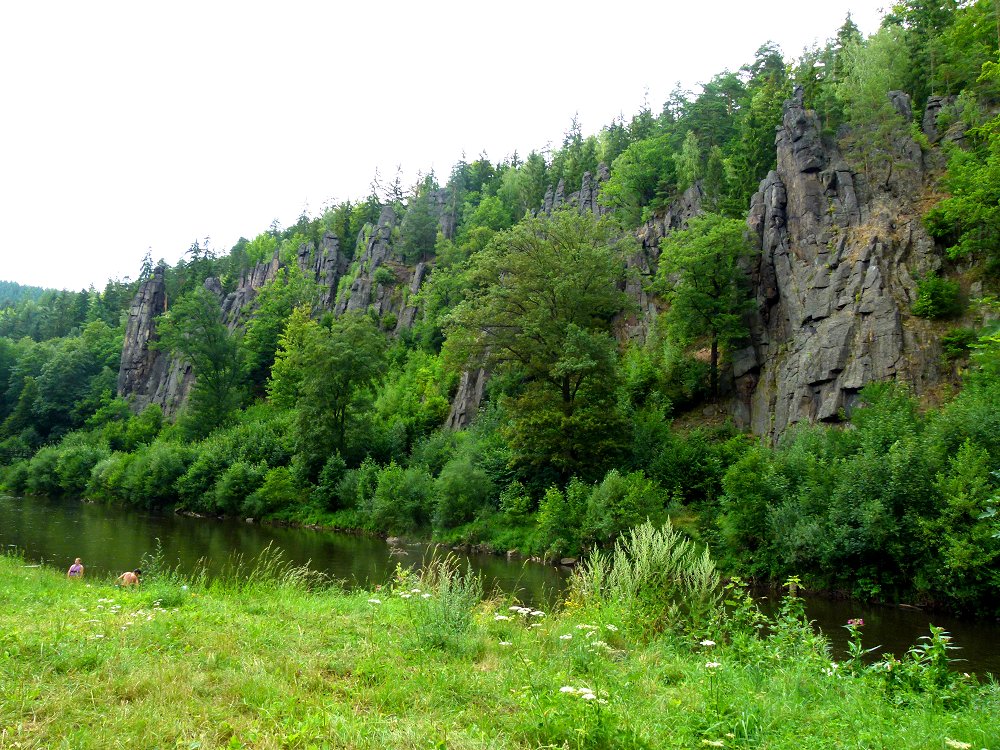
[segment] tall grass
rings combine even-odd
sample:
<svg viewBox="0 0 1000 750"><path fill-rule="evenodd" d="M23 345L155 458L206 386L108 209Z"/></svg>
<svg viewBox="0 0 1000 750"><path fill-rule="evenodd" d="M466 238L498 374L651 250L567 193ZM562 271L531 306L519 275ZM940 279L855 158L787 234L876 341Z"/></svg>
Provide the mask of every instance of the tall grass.
<svg viewBox="0 0 1000 750"><path fill-rule="evenodd" d="M419 646L460 651L469 651L475 642L468 636L475 627L474 615L483 598L484 591L481 577L472 570L468 562L463 566L456 556L450 553L442 554L435 550L416 576L397 576L396 590L399 595L404 596L410 603L416 639ZM409 586L411 579L415 579L417 585Z"/></svg>
<svg viewBox="0 0 1000 750"><path fill-rule="evenodd" d="M699 550L687 536L673 528L669 522L658 528L648 521L620 537L610 555L601 551L594 551L570 578L570 601L581 607L613 607L619 610L635 631L648 639L668 630L694 632L706 631L719 618L721 597L720 576L707 549Z"/></svg>
<svg viewBox="0 0 1000 750"><path fill-rule="evenodd" d="M421 571L402 571L392 589L350 593L304 583L279 560L242 563L234 583L192 582L178 607L150 606L142 588L118 590L105 581L68 581L61 571L26 567L22 559L0 556L0 749L213 748L266 750L320 748L446 748L468 750L531 748L765 748L771 749L891 747L895 750L960 747L1000 749L1000 687L940 669L950 651L943 633L936 633L891 671L877 664L854 673L831 662L822 639L802 631L796 601L760 630L757 614L720 615L719 635L696 642L688 632L649 637L625 620L626 610L605 599L594 606L545 613L479 599L481 583L451 557L431 558ZM142 587L171 580L154 574ZM737 649L734 631L747 634ZM607 554L607 577L616 560ZM897 669L907 678L892 681Z"/></svg>
<svg viewBox="0 0 1000 750"><path fill-rule="evenodd" d="M243 592L257 590L292 588L306 590L321 588L332 584L331 579L325 574L309 567L308 563L304 565L297 565L287 559L283 550L270 543L255 556L248 558L240 553L232 554L223 565L218 574L213 579L213 585L229 590Z"/></svg>

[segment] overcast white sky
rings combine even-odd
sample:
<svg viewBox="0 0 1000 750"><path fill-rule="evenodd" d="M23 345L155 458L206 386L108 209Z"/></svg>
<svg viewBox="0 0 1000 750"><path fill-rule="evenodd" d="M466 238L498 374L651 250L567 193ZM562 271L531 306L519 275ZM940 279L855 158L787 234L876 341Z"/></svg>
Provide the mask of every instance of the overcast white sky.
<svg viewBox="0 0 1000 750"><path fill-rule="evenodd" d="M687 88L748 62L764 41L775 40L790 57L834 34L849 10L865 34L875 32L885 0L775 0L771 2L556 1L534 0L349 3L340 2L177 0L170 2L14 0L0 4L0 280L76 290L137 274L145 251L174 264L194 240L210 236L212 246L224 252L242 235L253 238L275 219L291 225L305 207L314 216L328 202L365 196L376 168L391 178L398 163L410 175L433 168L443 179L464 151L471 158L485 150L493 160L559 143L575 112L588 135L621 113L630 118L647 97L656 112L678 80Z"/></svg>

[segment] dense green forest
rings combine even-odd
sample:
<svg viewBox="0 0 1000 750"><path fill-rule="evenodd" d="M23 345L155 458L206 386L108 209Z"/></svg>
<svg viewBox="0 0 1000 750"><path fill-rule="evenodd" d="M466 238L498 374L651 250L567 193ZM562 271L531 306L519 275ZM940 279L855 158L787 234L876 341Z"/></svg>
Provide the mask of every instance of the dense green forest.
<svg viewBox="0 0 1000 750"><path fill-rule="evenodd" d="M995 287L1000 266L1000 22L995 2L907 1L891 9L878 32L865 40L849 18L827 43L790 60L768 43L741 69L719 73L694 93L676 90L658 112L648 106L587 136L575 119L558 148L492 162L486 155L456 164L444 180L432 172L410 187L377 179L365 200L344 202L219 252L195 242L174 265L160 264L171 306L158 322L159 346L191 364L198 378L184 412L170 421L154 405L137 414L115 393L127 306L154 266L147 260L136 283L110 282L103 292L51 292L7 301L0 311L0 462L4 487L16 493L77 495L105 502L331 525L388 534L419 534L558 559L606 544L641 521L669 519L711 548L726 570L766 582L798 574L810 586L875 599L917 601L969 612L1000 615L1000 336L996 302L959 293L958 274L973 275L986 291ZM942 146L941 186L923 219L941 257L941 273L921 279L912 314L936 321L954 385L920 400L900 384L872 384L861 393L862 406L842 425L797 426L771 445L703 412L725 398L727 358L748 334L746 211L761 180L775 167L775 127L795 86L820 119L827 137L839 139L855 171L872 176L892 166L891 139L903 131L931 150L918 125L929 95L957 96L937 125L962 124L964 137ZM386 206L402 217L391 238L406 263L426 262L433 271L411 301L420 311L409 329L371 312L336 315L319 304L319 288L296 262L302 247L313 253L331 235L353 263L340 294L360 271L359 256ZM693 185L700 188L704 213L665 238L657 274L638 281L624 260L636 250L635 231ZM249 270L277 255L284 267L256 298L253 316L232 331L220 318L218 298L203 287L209 277L231 292ZM462 371L479 368L491 372L481 412L466 430L443 428ZM570 192L607 164L598 212L540 211L547 192L562 182ZM661 310L643 343L622 341L616 322L639 311L622 288L641 281ZM903 122L886 95L895 88L911 94L915 121ZM390 266L375 272L380 285L398 283ZM440 231L444 211L455 231Z"/></svg>

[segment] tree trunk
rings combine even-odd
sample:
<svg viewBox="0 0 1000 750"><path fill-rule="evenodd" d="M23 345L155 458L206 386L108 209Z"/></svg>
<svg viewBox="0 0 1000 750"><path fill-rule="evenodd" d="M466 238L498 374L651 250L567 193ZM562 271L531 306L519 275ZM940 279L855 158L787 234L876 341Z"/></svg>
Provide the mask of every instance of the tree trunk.
<svg viewBox="0 0 1000 750"><path fill-rule="evenodd" d="M718 339L717 335L713 335L712 339L711 350L710 373L710 390L713 397L718 396Z"/></svg>

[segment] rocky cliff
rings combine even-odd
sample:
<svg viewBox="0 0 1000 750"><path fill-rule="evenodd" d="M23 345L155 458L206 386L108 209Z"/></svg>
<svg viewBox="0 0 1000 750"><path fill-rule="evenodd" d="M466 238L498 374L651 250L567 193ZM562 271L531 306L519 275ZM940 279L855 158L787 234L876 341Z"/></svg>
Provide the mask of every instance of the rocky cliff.
<svg viewBox="0 0 1000 750"><path fill-rule="evenodd" d="M762 435L776 436L798 421L837 421L849 414L863 385L874 381L901 380L921 391L937 382L938 347L927 322L909 315L916 292L915 278L940 265L931 240L921 224L921 203L932 181L920 147L902 129L891 145L889 167L874 180L853 170L834 141L822 139L817 118L803 107L801 90L785 103L783 120L776 134L777 168L766 177L752 201L747 224L761 251L752 271L758 311L752 322L751 344L732 358L736 393L733 410L737 423ZM891 92L902 121L909 112L909 99L900 92Z"/></svg>
<svg viewBox="0 0 1000 750"><path fill-rule="evenodd" d="M822 137L817 118L803 107L801 91L785 103L783 120L776 130L777 166L762 183L752 201L747 222L760 253L750 270L756 303L748 346L730 354L731 413L738 425L773 438L798 421L839 421L854 408L859 390L869 382L896 379L909 383L919 393L938 382L938 345L928 323L908 313L916 294L916 278L938 267L938 258L920 220L932 182L944 163L936 150L926 153L909 137L910 105L907 95L894 91L889 96L900 115L898 134L891 145L887 169L871 178L854 170L834 139ZM332 234L300 249L297 264L322 287L320 305L338 315L351 311L373 311L387 331L398 333L414 324L418 311L413 301L432 269L432 262L406 263L396 246L400 218L392 207L385 207L377 223L361 232L354 258L343 252ZM143 284L130 312L117 390L139 408L157 402L171 416L183 402L194 382L189 369L148 345L155 340L155 316L167 308L161 271ZM701 212L704 195L697 184L637 232L639 247L627 263L632 272L625 289L636 302L636 312L618 319L615 329L622 341L644 342L657 312L657 302L648 291L648 281L655 275L661 239ZM280 267L278 257L249 271L234 291L223 298L218 282L207 283L220 297L221 314L231 328L245 324L258 290L274 278ZM609 170L603 165L584 176L580 190L567 195L562 181L545 195L542 212L568 207L600 214L606 210L596 199ZM478 371L463 374L446 424L454 430L468 426L478 409L489 373ZM928 141L961 140L961 131L936 132L937 113L951 101L932 97L922 122ZM445 237L454 234L454 218L446 191L438 191L431 202Z"/></svg>
<svg viewBox="0 0 1000 750"><path fill-rule="evenodd" d="M383 208L377 223L362 230L357 241L357 257L352 258L341 249L338 238L331 234L324 235L317 244L306 243L299 248L296 260L298 267L319 286L318 307L338 315L351 311L373 310L387 328L397 333L413 325L418 309L411 303L431 269L423 260L412 266L406 264L394 245L398 221L395 210L390 206ZM130 400L136 412L151 404L159 405L167 417L174 416L187 399L195 380L190 366L155 348L156 335L156 317L167 310L168 304L162 268L158 268L141 287L129 311L117 388L118 395ZM245 273L233 291L225 295L218 279L208 279L204 285L219 297L221 318L232 331L244 325L255 309L255 300L259 290L274 279L282 265L277 253L269 262L259 264ZM444 191L435 191L431 209L437 212L440 230L448 237L453 233L454 223ZM376 273L382 267L392 272L389 276Z"/></svg>
<svg viewBox="0 0 1000 750"><path fill-rule="evenodd" d="M117 386L118 396L129 398L135 411L140 411L151 404L158 404L166 416L173 416L185 401L193 385L194 377L190 367L154 347L157 340L154 319L167 310L167 298L162 267L157 267L152 274L141 286L129 310Z"/></svg>

